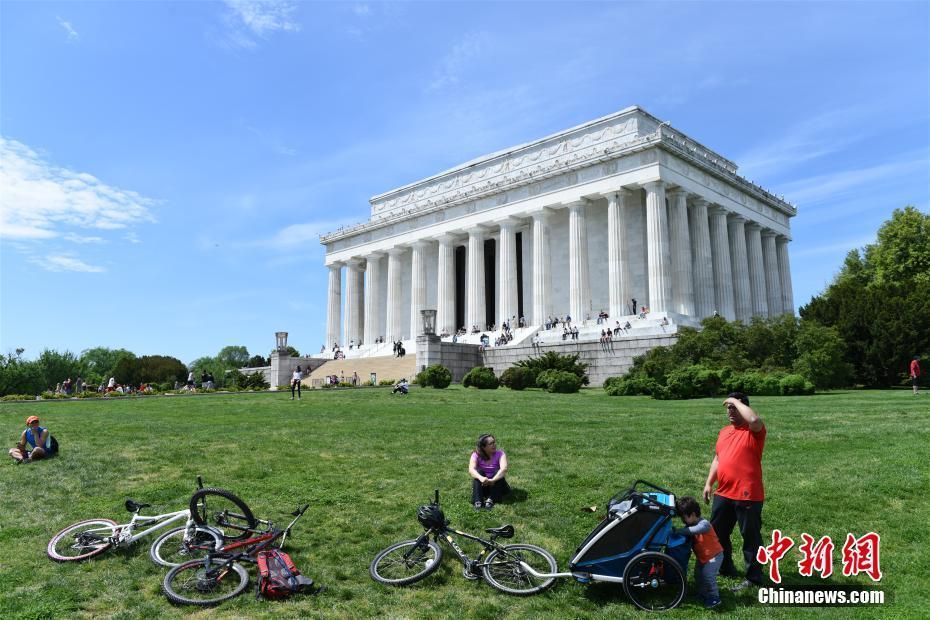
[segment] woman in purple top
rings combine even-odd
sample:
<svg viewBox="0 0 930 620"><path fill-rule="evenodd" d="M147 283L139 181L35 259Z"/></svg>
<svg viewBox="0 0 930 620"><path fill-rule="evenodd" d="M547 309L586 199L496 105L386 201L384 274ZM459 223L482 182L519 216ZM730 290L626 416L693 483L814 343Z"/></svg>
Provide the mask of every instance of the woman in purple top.
<svg viewBox="0 0 930 620"><path fill-rule="evenodd" d="M469 466L469 474L473 478L472 489L472 501L475 509L492 509L494 504L511 491L505 477L508 467L508 462L506 454L497 448L495 436L488 434L483 434L478 439L475 451L471 455Z"/></svg>

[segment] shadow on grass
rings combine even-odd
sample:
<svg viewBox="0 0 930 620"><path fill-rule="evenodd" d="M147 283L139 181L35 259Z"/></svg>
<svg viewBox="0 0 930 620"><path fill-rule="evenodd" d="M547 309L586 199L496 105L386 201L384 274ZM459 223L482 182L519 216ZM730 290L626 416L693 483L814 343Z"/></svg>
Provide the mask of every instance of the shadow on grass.
<svg viewBox="0 0 930 620"><path fill-rule="evenodd" d="M528 492L524 489L512 487L511 492L500 500L499 504L512 504L525 502L529 498Z"/></svg>

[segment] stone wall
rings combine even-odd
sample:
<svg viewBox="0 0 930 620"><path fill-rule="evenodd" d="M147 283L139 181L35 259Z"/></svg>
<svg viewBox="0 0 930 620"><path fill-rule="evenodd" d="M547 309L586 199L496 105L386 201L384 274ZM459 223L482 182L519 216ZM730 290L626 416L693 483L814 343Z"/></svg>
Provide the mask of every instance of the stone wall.
<svg viewBox="0 0 930 620"><path fill-rule="evenodd" d="M675 343L678 334L671 334L667 336L648 336L623 338L606 345L596 342L569 342L552 345L543 345L539 348L541 353L552 351L561 355L570 355L579 354L579 361L588 364L587 372L591 386L601 386L607 377L623 375L632 367L634 357L639 356L658 346L669 346ZM537 355L531 344L490 348L483 351L483 365L491 367L497 376L520 360L529 358Z"/></svg>
<svg viewBox="0 0 930 620"><path fill-rule="evenodd" d="M451 371L453 382L460 383L465 375L471 368L482 365L482 354L478 345L446 342L441 341L437 336L417 336L416 343L416 356L418 372L431 365L441 364Z"/></svg>

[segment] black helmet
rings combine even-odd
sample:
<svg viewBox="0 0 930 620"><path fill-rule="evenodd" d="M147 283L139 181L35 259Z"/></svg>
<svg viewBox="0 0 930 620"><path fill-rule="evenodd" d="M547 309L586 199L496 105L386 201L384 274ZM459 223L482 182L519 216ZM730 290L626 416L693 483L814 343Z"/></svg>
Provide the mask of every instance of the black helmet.
<svg viewBox="0 0 930 620"><path fill-rule="evenodd" d="M419 507L417 513L417 518L422 525L427 528L441 528L446 526L448 522L446 521L443 513L439 506L435 504L429 504Z"/></svg>

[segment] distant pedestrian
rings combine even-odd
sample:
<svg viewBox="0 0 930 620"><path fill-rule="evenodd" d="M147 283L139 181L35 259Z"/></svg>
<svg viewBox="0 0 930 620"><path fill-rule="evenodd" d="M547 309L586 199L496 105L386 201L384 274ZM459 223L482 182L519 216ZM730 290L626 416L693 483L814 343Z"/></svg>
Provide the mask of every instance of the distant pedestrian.
<svg viewBox="0 0 930 620"><path fill-rule="evenodd" d="M636 298L632 298L631 301L630 306L631 310L630 315L635 315L636 314L637 302Z"/></svg>
<svg viewBox="0 0 930 620"><path fill-rule="evenodd" d="M915 356L910 364L910 374L912 385L913 394L918 396L919 386L919 382L921 371L919 364L919 356Z"/></svg>
<svg viewBox="0 0 930 620"><path fill-rule="evenodd" d="M292 395L291 400L294 400L295 392L298 400L302 399L301 398L301 385L303 377L303 373L300 365L298 365L294 371L292 375L291 385L291 389Z"/></svg>

